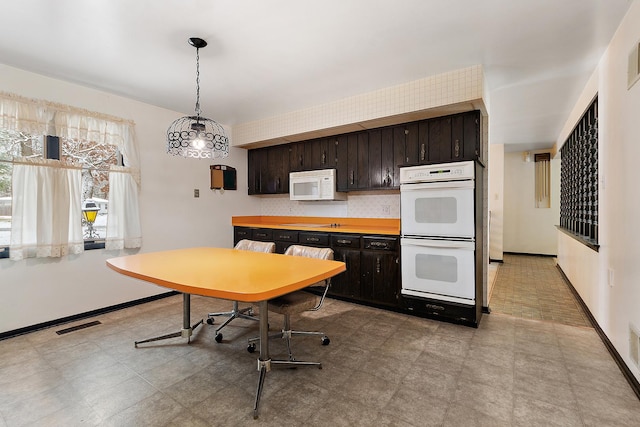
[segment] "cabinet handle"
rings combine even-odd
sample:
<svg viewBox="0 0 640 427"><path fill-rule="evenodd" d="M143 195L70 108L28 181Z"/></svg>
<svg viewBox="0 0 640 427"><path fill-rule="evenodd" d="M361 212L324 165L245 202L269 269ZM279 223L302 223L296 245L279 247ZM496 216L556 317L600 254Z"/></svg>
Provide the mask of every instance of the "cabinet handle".
<svg viewBox="0 0 640 427"><path fill-rule="evenodd" d="M276 186L279 191L281 187L281 181L279 177L276 180Z"/></svg>
<svg viewBox="0 0 640 427"><path fill-rule="evenodd" d="M378 273L378 275L381 271L381 266L380 257L376 257L376 273Z"/></svg>
<svg viewBox="0 0 640 427"><path fill-rule="evenodd" d="M370 246L373 247L379 248L388 249L389 247L388 243L374 241L370 243Z"/></svg>
<svg viewBox="0 0 640 427"><path fill-rule="evenodd" d="M303 164L303 156L301 155L299 155L299 164L302 168Z"/></svg>
<svg viewBox="0 0 640 427"><path fill-rule="evenodd" d="M323 151L321 161L323 165L326 164L326 151Z"/></svg>
<svg viewBox="0 0 640 427"><path fill-rule="evenodd" d="M354 185L355 175L354 177L354 172L352 169L351 173L350 182L351 185Z"/></svg>
<svg viewBox="0 0 640 427"><path fill-rule="evenodd" d="M386 176L383 181L383 186L390 186L391 184L391 180L390 171L388 167L386 170Z"/></svg>
<svg viewBox="0 0 640 427"><path fill-rule="evenodd" d="M426 148L424 142L422 145L421 143L420 156L420 160L423 161L425 160L426 152Z"/></svg>
<svg viewBox="0 0 640 427"><path fill-rule="evenodd" d="M306 239L307 241L312 242L319 242L319 238L311 237L310 237Z"/></svg>
<svg viewBox="0 0 640 427"><path fill-rule="evenodd" d="M340 239L336 241L338 242L336 243L345 244L351 244L351 241L350 240Z"/></svg>
<svg viewBox="0 0 640 427"><path fill-rule="evenodd" d="M456 159L458 156L459 158L460 152L460 143L459 139L456 139L454 149Z"/></svg>

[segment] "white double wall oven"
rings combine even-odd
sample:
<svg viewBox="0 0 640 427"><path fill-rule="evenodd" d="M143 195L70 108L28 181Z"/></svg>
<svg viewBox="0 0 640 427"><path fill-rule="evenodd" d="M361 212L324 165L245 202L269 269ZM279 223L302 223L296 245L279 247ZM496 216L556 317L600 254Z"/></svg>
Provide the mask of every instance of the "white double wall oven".
<svg viewBox="0 0 640 427"><path fill-rule="evenodd" d="M402 168L400 173L401 187L401 246L402 294L406 296L426 298L472 306L476 304L475 239L475 208L474 204L475 168L473 161L442 164L414 166Z"/></svg>

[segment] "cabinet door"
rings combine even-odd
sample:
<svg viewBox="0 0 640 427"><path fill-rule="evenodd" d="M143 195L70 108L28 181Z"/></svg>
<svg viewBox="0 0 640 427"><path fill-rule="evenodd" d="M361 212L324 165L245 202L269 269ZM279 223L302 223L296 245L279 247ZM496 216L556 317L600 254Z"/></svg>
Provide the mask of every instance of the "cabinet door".
<svg viewBox="0 0 640 427"><path fill-rule="evenodd" d="M266 178L262 178L265 182L262 187L262 194L284 194L289 192L289 154L288 147L284 145L277 145L279 146L268 147L267 153Z"/></svg>
<svg viewBox="0 0 640 427"><path fill-rule="evenodd" d="M362 281L361 287L362 299L379 304L396 306L398 301L398 258L396 254L392 253L376 251L362 251L361 256L361 273Z"/></svg>
<svg viewBox="0 0 640 427"><path fill-rule="evenodd" d="M378 129L369 131L368 138L368 157L369 179L369 186L371 189L384 187L383 183L382 166L382 134L381 130Z"/></svg>
<svg viewBox="0 0 640 427"><path fill-rule="evenodd" d="M335 138L320 138L306 143L311 144L311 169L332 169L336 168L336 149Z"/></svg>
<svg viewBox="0 0 640 427"><path fill-rule="evenodd" d="M290 171L304 171L304 142L297 142L289 144L289 163Z"/></svg>
<svg viewBox="0 0 640 427"><path fill-rule="evenodd" d="M456 115L451 118L451 159L454 161L459 161L465 158L463 149L464 139L464 115Z"/></svg>
<svg viewBox="0 0 640 427"><path fill-rule="evenodd" d="M337 275L332 278L331 286L329 292L333 295L341 296L351 298L360 298L360 250L356 249L344 248L334 248L334 259L346 263L346 271Z"/></svg>
<svg viewBox="0 0 640 427"><path fill-rule="evenodd" d="M423 157L422 152L422 148L420 144L419 131L419 123L410 123L405 125L404 124L405 142L405 164L410 165L416 165L420 163L420 159Z"/></svg>
<svg viewBox="0 0 640 427"><path fill-rule="evenodd" d="M398 161L395 157L395 148L393 138L393 128L388 127L381 129L381 168L382 188L399 187L399 169L398 164L402 163L401 156ZM395 179L397 173L398 179Z"/></svg>
<svg viewBox="0 0 640 427"><path fill-rule="evenodd" d="M349 187L349 179L348 146L348 138L346 134L340 135L334 139L334 141L336 148L336 186L338 191L348 191Z"/></svg>
<svg viewBox="0 0 640 427"><path fill-rule="evenodd" d="M480 159L482 154L481 152L480 135L480 114L478 110L464 115L464 125L463 148L463 160L473 160Z"/></svg>
<svg viewBox="0 0 640 427"><path fill-rule="evenodd" d="M432 163L447 162L452 160L451 127L451 116L429 120L428 135L428 150L429 156L428 160Z"/></svg>
<svg viewBox="0 0 640 427"><path fill-rule="evenodd" d="M263 191L266 191L268 156L267 148L249 150L248 159L248 194L264 194Z"/></svg>
<svg viewBox="0 0 640 427"><path fill-rule="evenodd" d="M348 178L348 189L351 190L365 189L369 188L368 151L368 132L361 132L354 134L348 134L348 151L347 155L349 175Z"/></svg>

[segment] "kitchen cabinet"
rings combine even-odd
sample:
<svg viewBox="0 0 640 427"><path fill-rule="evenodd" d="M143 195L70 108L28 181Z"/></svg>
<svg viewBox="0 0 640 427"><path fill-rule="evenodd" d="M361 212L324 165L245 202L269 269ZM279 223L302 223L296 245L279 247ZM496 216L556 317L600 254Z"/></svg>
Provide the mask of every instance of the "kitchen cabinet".
<svg viewBox="0 0 640 427"><path fill-rule="evenodd" d="M361 239L359 235L337 234L331 236L331 247L334 251L334 259L346 263L346 271L337 275L332 278L332 283L329 292L329 296L345 297L349 299L359 299L361 295L360 286L361 279L360 268L360 251Z"/></svg>
<svg viewBox="0 0 640 427"><path fill-rule="evenodd" d="M348 134L347 145L347 158L348 180L347 189L352 191L355 190L369 189L368 148L368 132L360 132L352 134Z"/></svg>
<svg viewBox="0 0 640 427"><path fill-rule="evenodd" d="M399 237L332 232L328 233L315 231L242 227L235 226L234 231L234 244L244 238L262 241L275 241L277 253L284 253L287 247L292 244L320 247L331 247L334 252L334 259L345 263L347 267L346 271L332 278L332 284L329 290L330 296L354 302L394 309L401 308L399 300Z"/></svg>
<svg viewBox="0 0 640 427"><path fill-rule="evenodd" d="M452 153L451 124L452 120L451 117L444 117L440 118L432 119L428 121L427 134L428 142L426 143L428 159L421 157L421 163L425 163L426 160L433 163L448 162L452 160Z"/></svg>
<svg viewBox="0 0 640 427"><path fill-rule="evenodd" d="M335 138L320 138L309 142L311 149L310 167L312 170L323 169L336 169L336 147Z"/></svg>
<svg viewBox="0 0 640 427"><path fill-rule="evenodd" d="M393 128L384 128L370 131L368 137L368 157L369 179L369 189L380 189L385 188L398 187L399 183L393 180L396 166L394 162Z"/></svg>
<svg viewBox="0 0 640 427"><path fill-rule="evenodd" d="M284 145L268 147L248 151L248 194L283 194L288 193L289 189L290 156L288 146Z"/></svg>
<svg viewBox="0 0 640 427"><path fill-rule="evenodd" d="M348 138L346 134L335 137L336 155L336 185L337 191L344 192L349 191L349 175L348 152Z"/></svg>
<svg viewBox="0 0 640 427"><path fill-rule="evenodd" d="M273 229L273 239L276 245L276 253L283 254L290 245L298 243L298 236L299 232L294 230L287 230Z"/></svg>
<svg viewBox="0 0 640 427"><path fill-rule="evenodd" d="M378 304L387 305L392 307L398 305L399 297L399 271L398 238L390 237L365 236L363 239L363 248L361 252L361 299Z"/></svg>
<svg viewBox="0 0 640 427"><path fill-rule="evenodd" d="M248 165L249 194L279 194L288 193L288 172L336 168L336 189L341 192L399 188L399 172L401 166L473 160L481 160L481 149L480 111L471 111L452 115L427 119L408 123L276 146L249 150Z"/></svg>

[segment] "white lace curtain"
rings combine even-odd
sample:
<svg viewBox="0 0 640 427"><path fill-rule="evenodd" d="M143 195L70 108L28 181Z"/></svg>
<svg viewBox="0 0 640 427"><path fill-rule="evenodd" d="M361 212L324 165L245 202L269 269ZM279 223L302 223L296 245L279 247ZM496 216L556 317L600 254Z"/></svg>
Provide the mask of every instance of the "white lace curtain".
<svg viewBox="0 0 640 427"><path fill-rule="evenodd" d="M141 238L138 199L138 187L140 183L139 162L139 152L135 139L134 122L47 101L30 99L11 94L0 92L0 128L23 132L30 135L47 135L107 143L117 146L127 168L114 168L110 173L109 207L107 211L107 234L105 246L109 249L134 248L141 246ZM81 173L79 168L70 166L58 161L42 159L38 161L14 159L14 169L12 181L12 220L10 256L13 260L29 257L56 257L83 251L83 241L81 225Z"/></svg>
<svg viewBox="0 0 640 427"><path fill-rule="evenodd" d="M13 191L10 254L11 259L16 260L32 257L61 257L70 253L77 254L84 250L84 246L81 219L81 168L63 165L58 160L38 159L19 159L14 161L12 184Z"/></svg>

